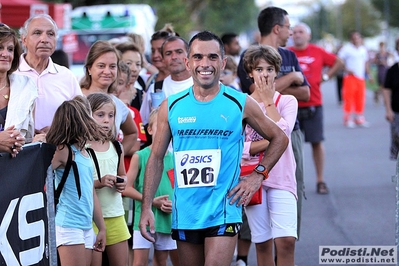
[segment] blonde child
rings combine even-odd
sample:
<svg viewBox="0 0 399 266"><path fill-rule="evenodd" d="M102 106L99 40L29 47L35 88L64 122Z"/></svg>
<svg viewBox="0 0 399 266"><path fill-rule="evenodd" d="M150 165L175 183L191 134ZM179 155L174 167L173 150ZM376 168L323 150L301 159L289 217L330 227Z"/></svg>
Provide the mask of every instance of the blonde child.
<svg viewBox="0 0 399 266"><path fill-rule="evenodd" d="M127 105L133 117L135 123L138 130L138 138L136 143L133 147L131 151L132 155L136 151L140 149L147 140L144 128L139 110L132 106L129 105L136 96L137 90L134 86L134 84L137 78L131 79L131 70L127 64L123 61L120 61L118 65L118 74L116 91L120 93L114 94L123 102ZM125 219L129 229L129 233L133 234L132 228L133 220L133 201L131 198L123 196L123 200L125 212ZM133 252L132 248L133 242L132 237L128 239L129 253L129 266L132 265L133 259ZM124 162L126 172L129 168L131 159L132 156L124 155ZM120 131L120 136L123 135Z"/></svg>
<svg viewBox="0 0 399 266"><path fill-rule="evenodd" d="M109 265L118 266L126 266L128 261L128 249L127 240L130 236L124 217L124 211L121 194L125 188L126 184L126 174L123 159L123 150L120 142L114 142L116 137L115 126L115 120L116 106L110 95L103 93L94 93L86 96L90 104L93 118L103 130L107 133L107 139L103 142L91 142L91 147L95 152L100 169L101 181L97 180L97 172L94 176L94 185L100 202L105 224L107 229L106 240L107 244L105 248L109 261ZM102 266L102 254L94 251L92 265ZM119 155L117 150L121 150Z"/></svg>
<svg viewBox="0 0 399 266"><path fill-rule="evenodd" d="M164 168L161 181L154 198L153 203L153 210L156 222L156 227L154 249L154 265L166 265L169 250L176 250L176 242L171 238L172 208L172 203L171 199L173 194L173 188L166 172L174 167L173 154L168 151L164 158ZM144 265L148 265L148 260L150 247L154 244L143 238L138 227L140 218L141 209L142 191L144 183L144 177L145 167L151 151L152 145L151 145L133 154L130 166L127 174L128 180L126 189L124 195L131 197L135 200L134 222L133 227L133 247L134 253L133 266ZM154 137L157 131L157 123L158 109L154 109L150 114L149 121L148 132Z"/></svg>
<svg viewBox="0 0 399 266"><path fill-rule="evenodd" d="M220 80L223 84L232 88L238 91L241 91L240 85L238 84L237 79L237 65L232 56L226 56L226 64L225 69L221 72L220 76Z"/></svg>
<svg viewBox="0 0 399 266"><path fill-rule="evenodd" d="M130 80L130 84L132 89L136 90L136 94L134 98L129 103L129 105L133 106L138 109L140 109L143 97L143 94L145 90L145 83L141 77L140 77L140 73L142 69L143 63L143 55L140 51L140 49L137 45L132 42L123 42L116 45L115 47L120 53L121 57L121 61L125 62L129 67L131 71ZM141 81L142 82L138 82L140 78Z"/></svg>
<svg viewBox="0 0 399 266"><path fill-rule="evenodd" d="M143 143L144 144L147 140L142 120L139 110L132 106L130 104L136 96L137 90L132 83L136 81L137 77L131 79L131 70L127 64L123 61L120 61L118 65L118 74L116 91L120 93L114 93L122 102L126 104L129 109L131 113L135 123L138 130L138 138L136 143L131 150L131 154L140 149ZM125 156L125 167L126 171L128 170L130 163L131 156Z"/></svg>
<svg viewBox="0 0 399 266"><path fill-rule="evenodd" d="M69 156L69 145L72 150L72 159L76 164L78 172L78 178L72 169L70 170L64 186L63 186L56 209L55 223L56 225L56 243L59 255L60 261L63 266L89 266L91 262L92 250L103 252L106 244L106 230L99 202L96 194L94 188L93 176L94 172L93 162L85 149L86 142L91 141L104 141L106 136L95 121L83 103L85 99L79 95L79 100L71 100L63 102L59 107L55 113L52 124L46 137L48 143L56 145L56 150L52 162L52 167L55 173L55 184L57 188L61 181ZM99 230L96 238L93 228L92 223L93 219Z"/></svg>

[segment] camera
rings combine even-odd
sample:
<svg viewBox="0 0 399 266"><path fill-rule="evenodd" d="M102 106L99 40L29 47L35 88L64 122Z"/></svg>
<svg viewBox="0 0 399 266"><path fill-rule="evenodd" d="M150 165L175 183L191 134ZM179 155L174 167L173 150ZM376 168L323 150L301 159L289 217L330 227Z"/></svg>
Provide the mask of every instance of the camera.
<svg viewBox="0 0 399 266"><path fill-rule="evenodd" d="M118 176L116 178L116 183L123 183L124 181L124 179Z"/></svg>

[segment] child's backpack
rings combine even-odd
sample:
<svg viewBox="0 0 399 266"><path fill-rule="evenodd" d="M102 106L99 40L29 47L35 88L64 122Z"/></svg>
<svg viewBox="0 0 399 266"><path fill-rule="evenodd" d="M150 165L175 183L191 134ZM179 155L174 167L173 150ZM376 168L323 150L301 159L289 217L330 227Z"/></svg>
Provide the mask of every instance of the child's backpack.
<svg viewBox="0 0 399 266"><path fill-rule="evenodd" d="M54 192L54 197L55 207L58 204L60 195L65 184L70 171L72 166L72 168L74 173L75 181L79 198L80 200L81 194L81 190L80 183L79 174L76 162L72 159L72 152L71 145L69 144L64 145L68 148L68 157L63 174L61 178L61 180ZM90 148L86 148L86 150L93 160L95 165L99 180L101 183L101 177L97 159L94 152L95 151Z"/></svg>
<svg viewBox="0 0 399 266"><path fill-rule="evenodd" d="M79 173L78 171L76 162L72 159L72 150L70 144L66 144L68 145L64 145L68 148L68 152L69 152L67 161L63 175L59 184L55 190L54 194L54 198L55 206L57 206L62 190L65 184L71 168L72 167L74 174L75 178L75 182L77 189L79 198L80 200L81 194L81 190L79 177ZM99 166L95 152L92 148L85 148L88 153L92 158L94 162L98 178L98 179L101 183L101 176ZM120 142L114 139L113 144L114 146L118 155L118 166L119 168L121 153L122 155L122 150Z"/></svg>

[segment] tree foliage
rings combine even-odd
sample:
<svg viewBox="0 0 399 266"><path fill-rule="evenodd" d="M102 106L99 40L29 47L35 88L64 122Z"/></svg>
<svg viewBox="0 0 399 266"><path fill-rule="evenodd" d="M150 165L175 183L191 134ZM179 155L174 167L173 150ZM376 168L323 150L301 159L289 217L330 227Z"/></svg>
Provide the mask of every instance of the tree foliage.
<svg viewBox="0 0 399 266"><path fill-rule="evenodd" d="M316 11L303 19L312 29L312 34L315 40L317 40L323 37L327 34L331 34L337 37L342 37L344 41L349 39L349 33L353 30L357 30L365 37L369 37L377 35L381 32L380 13L375 9L370 0L347 0L341 5L334 5L324 6L320 1L320 8Z"/></svg>
<svg viewBox="0 0 399 266"><path fill-rule="evenodd" d="M380 19L385 21L386 20L388 21L388 25L392 27L399 27L399 16L396 14L399 14L399 1L397 0L371 0L372 4L380 13Z"/></svg>
<svg viewBox="0 0 399 266"><path fill-rule="evenodd" d="M232 32L239 33L256 26L256 18L259 11L256 6L253 0L249 1L235 0L152 0L119 0L115 1L109 0L47 0L47 1L63 3L67 2L71 3L73 7L89 5L108 4L121 4L136 3L149 4L154 10L158 18L156 26L156 30L160 29L167 23L172 23L175 31L185 38L189 38L193 31L203 30L207 29L217 34L221 34L224 32Z"/></svg>
<svg viewBox="0 0 399 266"><path fill-rule="evenodd" d="M379 16L378 12L374 9L369 0L350 0L345 2L342 6L342 21L344 28L344 37L349 38L349 32L352 30L359 30L364 37L371 37L379 34L381 30ZM360 27L356 28L359 23Z"/></svg>
<svg viewBox="0 0 399 266"><path fill-rule="evenodd" d="M144 2L152 6L156 11L158 18L157 29L162 28L165 23L172 23L176 31L180 33L184 37L189 39L191 32L202 30L209 30L217 34L221 34L226 31L239 33L248 29L255 23L258 10L255 5L254 1L246 1L244 4L242 0L220 0L216 1L208 0L148 0L144 1L140 0L131 0L133 1Z"/></svg>
<svg viewBox="0 0 399 266"><path fill-rule="evenodd" d="M246 1L245 4L239 0L220 0L216 1L210 1L206 8L201 10L199 18L199 30L209 30L220 35L226 32L231 32L238 33L249 30L248 29L257 27L257 17L259 10L253 1Z"/></svg>

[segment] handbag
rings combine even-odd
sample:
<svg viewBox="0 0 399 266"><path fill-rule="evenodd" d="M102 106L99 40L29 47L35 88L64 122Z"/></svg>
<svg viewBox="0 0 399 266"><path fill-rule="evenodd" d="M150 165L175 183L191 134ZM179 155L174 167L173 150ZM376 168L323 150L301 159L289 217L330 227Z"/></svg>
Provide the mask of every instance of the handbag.
<svg viewBox="0 0 399 266"><path fill-rule="evenodd" d="M247 206L257 205L262 203L262 184L259 189L255 192ZM247 176L253 172L253 169L259 164L255 164L253 165L247 165L241 166L241 169L240 176ZM263 152L262 152L259 157L259 162L262 160L263 156Z"/></svg>
<svg viewBox="0 0 399 266"><path fill-rule="evenodd" d="M247 206L258 205L262 203L262 184L259 189L255 192Z"/></svg>

